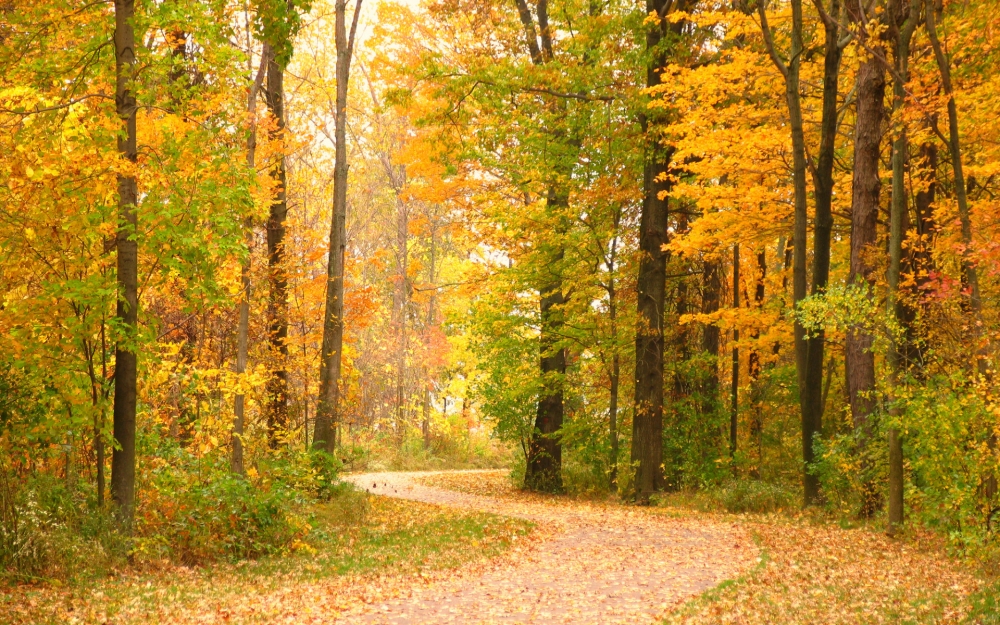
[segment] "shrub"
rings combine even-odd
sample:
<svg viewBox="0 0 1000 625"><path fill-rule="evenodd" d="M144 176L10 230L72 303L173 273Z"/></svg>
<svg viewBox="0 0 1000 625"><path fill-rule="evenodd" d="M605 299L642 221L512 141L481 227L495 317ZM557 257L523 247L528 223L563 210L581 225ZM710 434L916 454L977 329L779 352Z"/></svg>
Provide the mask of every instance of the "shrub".
<svg viewBox="0 0 1000 625"><path fill-rule="evenodd" d="M779 485L758 480L735 480L724 485L713 492L711 496L729 513L768 513L790 508L796 505L796 495L792 492Z"/></svg>
<svg viewBox="0 0 1000 625"><path fill-rule="evenodd" d="M195 459L181 450L175 450L173 462L161 462L151 471L150 480L139 501L134 554L140 560L167 559L190 565L220 559L238 560L279 553L293 548L310 530L304 509L317 489L316 472L305 462L280 457L269 462L266 471L251 471L261 476L249 479L230 474L224 455Z"/></svg>
<svg viewBox="0 0 1000 625"><path fill-rule="evenodd" d="M89 573L102 573L124 555L124 550L114 548L118 542L115 538L110 517L85 499L79 490L51 476L41 475L19 477L0 469L0 576L22 582L70 578Z"/></svg>

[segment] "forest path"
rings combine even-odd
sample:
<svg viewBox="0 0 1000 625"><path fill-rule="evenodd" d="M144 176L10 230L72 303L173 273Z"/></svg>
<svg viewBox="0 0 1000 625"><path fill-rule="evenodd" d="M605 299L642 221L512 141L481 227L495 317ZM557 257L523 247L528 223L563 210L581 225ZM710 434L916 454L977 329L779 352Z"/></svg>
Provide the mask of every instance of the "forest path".
<svg viewBox="0 0 1000 625"><path fill-rule="evenodd" d="M743 572L756 560L757 552L748 535L734 524L716 521L706 517L673 517L645 509L555 497L520 494L490 497L423 485L420 480L459 472L397 472L349 475L344 478L373 494L527 519L538 525L531 538L508 554L482 565L458 569L451 575L412 587L400 596L367 604L361 613L347 615L338 622L401 624L570 623L659 623L666 613L698 594Z"/></svg>

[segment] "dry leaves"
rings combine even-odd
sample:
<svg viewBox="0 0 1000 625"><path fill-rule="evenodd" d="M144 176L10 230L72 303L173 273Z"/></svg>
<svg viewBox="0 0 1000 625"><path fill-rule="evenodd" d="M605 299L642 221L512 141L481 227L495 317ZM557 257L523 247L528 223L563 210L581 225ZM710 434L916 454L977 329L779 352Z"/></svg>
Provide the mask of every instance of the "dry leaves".
<svg viewBox="0 0 1000 625"><path fill-rule="evenodd" d="M432 542L410 552L389 540L365 545L363 556L375 562L371 573L338 575L334 568L321 573L322 553L315 557L316 576L304 576L301 570L249 575L245 568L232 567L210 577L184 568L159 577L125 577L89 589L26 589L0 596L0 622L8 623L442 623L666 623L690 625L729 623L958 623L966 613L968 595L982 584L938 552L910 546L865 530L846 530L785 518L738 518L694 513L674 508L643 509L612 504L525 494L513 488L503 472L393 473L349 476L358 486L393 499L379 499L366 522L387 537L426 531L425 521L478 511L533 521L536 530L525 536L522 525L493 517L478 518L476 528L438 547ZM113 603L100 593L116 592Z"/></svg>
<svg viewBox="0 0 1000 625"><path fill-rule="evenodd" d="M737 582L707 594L666 620L672 625L724 624L863 623L960 623L968 612L968 595L980 588L981 582L939 552L925 551L864 529L845 530L829 526L816 526L789 519L772 519L767 522L748 523L747 528L755 533L765 556L755 569Z"/></svg>
<svg viewBox="0 0 1000 625"><path fill-rule="evenodd" d="M757 555L748 535L732 523L700 518L670 518L630 507L525 494L503 487L503 477L494 472L431 474L396 473L352 476L354 483L374 493L513 516L533 520L545 533L544 540L536 540L532 546L495 562L488 570L462 570L436 584L414 588L412 593L400 598L389 598L349 622L384 623L654 623L687 600L748 568ZM416 480L446 484L463 492L427 486ZM473 493L503 494L500 499Z"/></svg>

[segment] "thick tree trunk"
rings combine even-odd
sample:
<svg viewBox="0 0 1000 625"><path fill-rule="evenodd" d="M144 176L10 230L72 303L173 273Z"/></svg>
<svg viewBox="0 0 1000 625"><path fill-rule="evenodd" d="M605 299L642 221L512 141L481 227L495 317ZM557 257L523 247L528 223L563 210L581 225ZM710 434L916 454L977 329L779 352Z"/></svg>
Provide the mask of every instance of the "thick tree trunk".
<svg viewBox="0 0 1000 625"><path fill-rule="evenodd" d="M115 0L116 110L123 127L118 139L118 151L128 169L118 175L118 195L119 227L117 233L117 279L119 291L116 317L125 336L119 339L116 349L115 384L113 412L113 433L116 443L112 453L111 490L118 520L125 532L131 533L134 513L136 455L135 450L137 385L137 356L130 344L135 338L137 330L138 292L138 266L136 234L137 224L136 205L138 198L137 180L133 169L137 163L136 118L137 107L135 96L128 84L133 80L135 63L134 0Z"/></svg>
<svg viewBox="0 0 1000 625"><path fill-rule="evenodd" d="M666 242L668 210L666 198L659 198L660 193L669 191L669 184L660 177L666 173L669 156L652 147L648 148L660 156L647 156L644 179L644 198L640 222L640 257L637 284L637 300L635 390L631 459L636 468L633 483L635 497L638 503L647 503L652 493L662 487L663 380L664 370L664 320L666 255L662 248Z"/></svg>
<svg viewBox="0 0 1000 625"><path fill-rule="evenodd" d="M287 214L287 179L283 146L272 171L276 186L276 192L271 204L266 229L270 289L268 307L269 337L274 364L274 369L266 385L267 397L267 422L270 447L276 448L287 427L287 401L288 391L286 366L288 357L287 280L285 261L285 225ZM275 139L284 141L285 120L283 94L283 69L273 56L268 62L266 98L268 108L276 122Z"/></svg>
<svg viewBox="0 0 1000 625"><path fill-rule="evenodd" d="M879 177L879 156L884 117L885 71L879 59L870 58L860 64L857 80L857 107L854 152L854 169L852 191L852 208L850 282L863 289L867 297L873 297L875 263L871 259L877 239L877 222L881 184ZM870 471L869 463L864 458L870 453L867 449L876 428L871 421L874 415L876 401L873 338L869 331L861 327L855 327L847 331L845 351L849 398L854 425L859 435L859 451L863 459L863 474ZM863 475L861 515L867 517L875 513L880 504L878 488L870 475Z"/></svg>
<svg viewBox="0 0 1000 625"><path fill-rule="evenodd" d="M557 437L563 421L563 379L566 368L565 349L558 345L558 330L561 325L561 307L565 302L560 282L553 282L541 291L541 307L540 367L542 383L533 435L529 445L525 482L526 489L544 492L559 492L563 490L561 471L562 447Z"/></svg>
<svg viewBox="0 0 1000 625"><path fill-rule="evenodd" d="M631 459L635 468L633 491L637 503L648 503L651 494L664 486L663 466L664 360L664 318L667 256L662 247L667 242L668 206L666 195L671 189L669 178L672 148L663 146L649 133L651 121L644 112L639 118L646 145L643 185L643 202L640 219L640 255L637 284L636 354L633 425ZM667 35L680 35L684 20L672 22L663 18L671 7L667 0L646 0L646 13L661 16L656 22L647 26L645 48L650 57L646 70L646 83L649 88L661 85L661 69L666 63L666 54L660 45ZM688 10L689 2L678 2L673 8L678 11Z"/></svg>
<svg viewBox="0 0 1000 625"><path fill-rule="evenodd" d="M336 75L337 81L335 124L334 198L330 234L326 295L321 353L320 385L314 432L313 449L334 453L339 418L340 382L344 326L344 268L346 249L346 226L348 167L346 143L347 106L350 66L361 1L356 2L349 35L346 26L346 0L337 0L335 22L337 57Z"/></svg>

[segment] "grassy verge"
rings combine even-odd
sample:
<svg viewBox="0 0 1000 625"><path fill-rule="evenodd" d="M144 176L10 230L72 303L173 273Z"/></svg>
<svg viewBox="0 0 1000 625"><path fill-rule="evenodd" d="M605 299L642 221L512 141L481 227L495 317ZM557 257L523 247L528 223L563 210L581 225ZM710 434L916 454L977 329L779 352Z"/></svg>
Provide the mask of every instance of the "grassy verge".
<svg viewBox="0 0 1000 625"><path fill-rule="evenodd" d="M214 565L201 568L169 567L144 571L126 570L106 579L64 586L21 586L0 591L0 623L77 623L220 622L267 622L277 610L283 610L312 594L323 593L324 601L336 605L349 580L375 576L404 576L442 570L498 555L530 530L529 522L480 513L467 514L425 504L370 496L347 490L330 503L319 505L313 511L313 528L308 537L292 553L229 565ZM358 599L344 595L343 602Z"/></svg>

